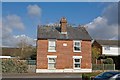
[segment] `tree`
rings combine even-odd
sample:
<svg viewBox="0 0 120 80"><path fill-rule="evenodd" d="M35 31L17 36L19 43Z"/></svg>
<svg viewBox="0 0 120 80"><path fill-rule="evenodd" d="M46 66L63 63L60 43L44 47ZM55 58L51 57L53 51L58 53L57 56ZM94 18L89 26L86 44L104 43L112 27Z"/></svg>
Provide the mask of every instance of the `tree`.
<svg viewBox="0 0 120 80"><path fill-rule="evenodd" d="M97 62L96 61L100 56L101 52L100 54L100 49L95 47L92 47L92 60L93 64Z"/></svg>
<svg viewBox="0 0 120 80"><path fill-rule="evenodd" d="M18 43L17 46L21 49L19 53L21 54L15 54L15 56L19 56L21 60L22 59L30 59L30 56L34 54L36 54L36 47L33 46L29 44L24 40L20 40L22 41Z"/></svg>

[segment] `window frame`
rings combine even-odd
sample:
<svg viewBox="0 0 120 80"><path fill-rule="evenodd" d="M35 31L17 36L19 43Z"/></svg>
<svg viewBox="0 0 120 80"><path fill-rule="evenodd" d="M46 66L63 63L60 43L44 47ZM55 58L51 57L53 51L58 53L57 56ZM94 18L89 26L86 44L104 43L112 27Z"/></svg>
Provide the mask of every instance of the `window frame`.
<svg viewBox="0 0 120 80"><path fill-rule="evenodd" d="M105 46L104 49L106 51L110 51L110 46Z"/></svg>
<svg viewBox="0 0 120 80"><path fill-rule="evenodd" d="M48 69L56 69L56 67L52 68L49 68L49 64L54 64L54 66L56 66L56 62L57 56L55 55L47 55L48 61L47 65L48 63ZM50 62L49 59L51 58L55 59L55 62Z"/></svg>
<svg viewBox="0 0 120 80"><path fill-rule="evenodd" d="M77 69L81 69L81 61L82 57L83 56L73 56L73 69ZM79 64L80 66L79 68L76 68L75 65L75 64ZM79 62L75 62L75 59L79 59L80 61Z"/></svg>
<svg viewBox="0 0 120 80"><path fill-rule="evenodd" d="M56 52L56 40L54 39L49 39L48 42L48 52ZM51 45L50 47L50 41L53 42L51 41L55 42L55 46L51 46L55 48L55 50L50 50Z"/></svg>
<svg viewBox="0 0 120 80"><path fill-rule="evenodd" d="M73 42L73 52L81 52L81 43L83 42L80 40L74 40ZM76 47L79 47L80 49L80 50L75 50L74 47L76 46L75 43L78 42L79 42L80 45Z"/></svg>
<svg viewBox="0 0 120 80"><path fill-rule="evenodd" d="M56 69L55 65L56 67L56 58L52 58L50 59L55 59L55 62L50 62L49 59L51 58L48 58L48 69ZM50 68L49 66L50 64L54 65L54 68Z"/></svg>

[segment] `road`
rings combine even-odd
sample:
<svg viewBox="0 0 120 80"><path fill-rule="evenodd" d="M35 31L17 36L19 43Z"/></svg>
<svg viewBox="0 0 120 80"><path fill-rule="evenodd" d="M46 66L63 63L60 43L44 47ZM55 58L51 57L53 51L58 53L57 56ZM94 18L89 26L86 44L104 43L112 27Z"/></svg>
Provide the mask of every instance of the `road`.
<svg viewBox="0 0 120 80"><path fill-rule="evenodd" d="M11 73L13 74L2 74L2 80L82 80L82 78L81 74L73 73L75 74L69 73L64 74L66 73L57 73L55 74L56 73L52 74L54 73L41 74L31 73L27 74L29 73L26 73L22 74L24 73L20 74L15 74Z"/></svg>
<svg viewBox="0 0 120 80"><path fill-rule="evenodd" d="M80 78L2 78L2 80L83 80Z"/></svg>

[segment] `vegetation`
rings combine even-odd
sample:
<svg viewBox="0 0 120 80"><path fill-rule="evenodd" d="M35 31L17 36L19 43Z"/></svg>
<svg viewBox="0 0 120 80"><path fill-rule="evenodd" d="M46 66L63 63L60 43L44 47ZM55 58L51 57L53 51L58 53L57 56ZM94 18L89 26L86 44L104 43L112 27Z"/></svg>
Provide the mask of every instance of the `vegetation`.
<svg viewBox="0 0 120 80"><path fill-rule="evenodd" d="M18 54L14 56L18 56L17 55L21 58L19 59L31 59L31 56L36 54L36 47L34 47L26 42L24 41L26 40L22 40L22 41L18 43L18 46L21 50L19 56Z"/></svg>
<svg viewBox="0 0 120 80"><path fill-rule="evenodd" d="M23 73L27 72L28 68L28 66L26 62L20 60L14 59L3 59L2 62L2 72L5 73Z"/></svg>
<svg viewBox="0 0 120 80"><path fill-rule="evenodd" d="M102 72L94 72L90 73L83 73L82 76L82 80L91 80L91 78L93 78L97 75L101 73Z"/></svg>
<svg viewBox="0 0 120 80"><path fill-rule="evenodd" d="M92 47L92 62L95 63L94 61L96 61L96 58L97 60L100 56L100 49L95 47Z"/></svg>
<svg viewBox="0 0 120 80"><path fill-rule="evenodd" d="M33 54L30 56L31 60L36 60L36 54Z"/></svg>
<svg viewBox="0 0 120 80"><path fill-rule="evenodd" d="M28 44L24 42L22 43L21 41L16 48L10 48L12 47L7 48L9 47L5 48L7 47L2 48L2 55L5 56L9 56L16 57L22 59L27 59L25 60L29 59L36 60L36 47ZM23 44L25 45L22 45Z"/></svg>
<svg viewBox="0 0 120 80"><path fill-rule="evenodd" d="M114 63L112 58L108 58L106 59L105 59L103 63L106 64L113 64Z"/></svg>

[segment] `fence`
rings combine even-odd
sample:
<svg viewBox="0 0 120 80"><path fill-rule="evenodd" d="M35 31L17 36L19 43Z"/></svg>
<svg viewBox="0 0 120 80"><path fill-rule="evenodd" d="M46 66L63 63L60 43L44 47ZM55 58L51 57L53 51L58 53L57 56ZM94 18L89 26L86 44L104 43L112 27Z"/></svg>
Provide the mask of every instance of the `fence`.
<svg viewBox="0 0 120 80"><path fill-rule="evenodd" d="M115 70L115 64L93 64L92 66L92 70Z"/></svg>
<svg viewBox="0 0 120 80"><path fill-rule="evenodd" d="M36 65L36 60L27 60L29 66L30 65Z"/></svg>
<svg viewBox="0 0 120 80"><path fill-rule="evenodd" d="M28 66L28 72L32 72L30 73L35 72L36 68L36 60L27 60Z"/></svg>

